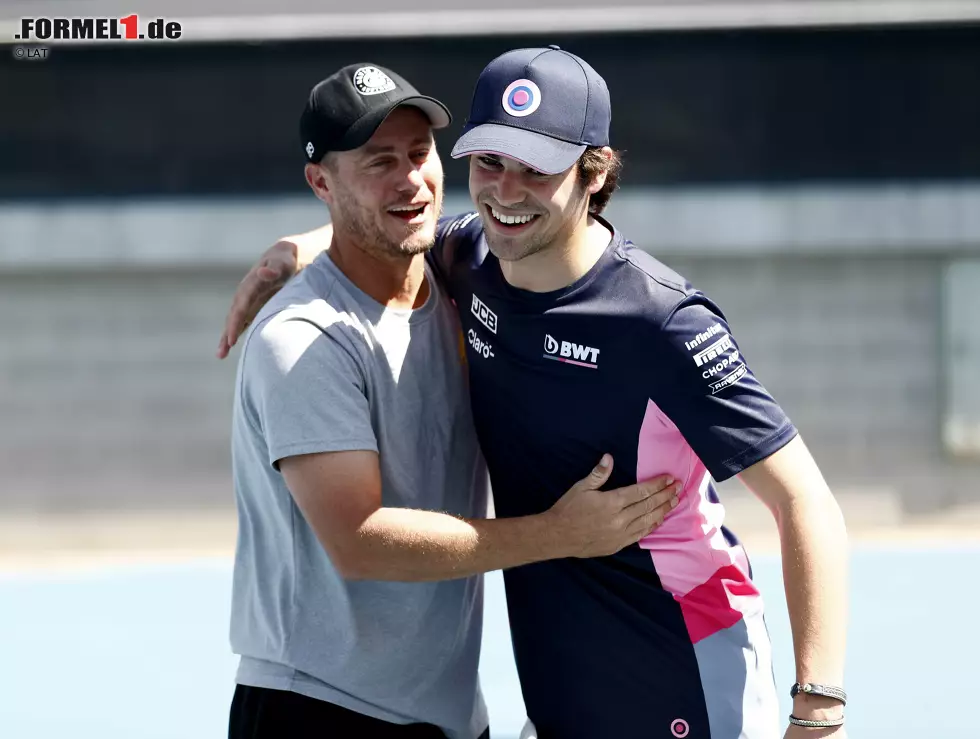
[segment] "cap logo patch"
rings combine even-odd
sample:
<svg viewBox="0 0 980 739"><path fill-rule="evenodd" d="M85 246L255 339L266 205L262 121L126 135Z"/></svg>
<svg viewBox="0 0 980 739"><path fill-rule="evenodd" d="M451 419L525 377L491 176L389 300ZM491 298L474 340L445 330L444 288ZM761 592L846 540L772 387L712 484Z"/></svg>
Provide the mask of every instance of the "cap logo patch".
<svg viewBox="0 0 980 739"><path fill-rule="evenodd" d="M512 116L521 117L529 115L537 110L541 101L541 91L535 83L527 79L520 79L511 83L505 90L502 97L502 105L505 112Z"/></svg>
<svg viewBox="0 0 980 739"><path fill-rule="evenodd" d="M357 69L353 76L353 83L356 90L363 95L372 95L384 93L396 89L395 83L386 73L375 67L369 66Z"/></svg>
<svg viewBox="0 0 980 739"><path fill-rule="evenodd" d="M314 146L312 142L307 142L305 149L308 157L312 159L315 150Z"/></svg>

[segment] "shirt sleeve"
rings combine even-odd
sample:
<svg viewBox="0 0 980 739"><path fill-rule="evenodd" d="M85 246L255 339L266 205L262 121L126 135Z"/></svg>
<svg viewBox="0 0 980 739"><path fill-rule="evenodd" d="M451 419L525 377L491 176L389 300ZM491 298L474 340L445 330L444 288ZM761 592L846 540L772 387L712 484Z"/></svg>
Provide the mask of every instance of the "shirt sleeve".
<svg viewBox="0 0 980 739"><path fill-rule="evenodd" d="M458 234L464 229L482 225L477 221L479 213L473 212L453 216L440 218L437 227L434 247L427 253L426 257L442 286L452 297L451 282L452 267L456 256L458 238L449 238L454 234Z"/></svg>
<svg viewBox="0 0 980 739"><path fill-rule="evenodd" d="M270 464L278 470L278 461L286 457L312 453L363 450L379 451L373 428L364 372L351 349L342 339L303 319L274 320L257 328L250 338L243 358L242 405L250 421L267 444Z"/></svg>
<svg viewBox="0 0 980 739"><path fill-rule="evenodd" d="M715 479L719 481L729 478L770 455L790 441L798 433L789 418L751 371L721 311L702 294L698 293L684 299L670 314L661 326L660 360L667 362L668 376L674 379L665 387L659 387L653 398L678 429Z"/></svg>

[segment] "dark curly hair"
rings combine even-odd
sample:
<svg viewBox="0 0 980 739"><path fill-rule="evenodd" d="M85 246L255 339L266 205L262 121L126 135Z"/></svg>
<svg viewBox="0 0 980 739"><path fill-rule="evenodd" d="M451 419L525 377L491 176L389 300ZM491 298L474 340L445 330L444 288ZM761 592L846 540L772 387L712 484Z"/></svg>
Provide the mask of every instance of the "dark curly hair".
<svg viewBox="0 0 980 739"><path fill-rule="evenodd" d="M588 147L577 162L577 168L579 183L586 188L599 174L605 171L606 175L605 183L599 191L590 195L588 210L591 215L600 215L607 206L613 194L618 188L618 182L623 163L621 153L613 149L612 156L608 161L601 151L601 147Z"/></svg>

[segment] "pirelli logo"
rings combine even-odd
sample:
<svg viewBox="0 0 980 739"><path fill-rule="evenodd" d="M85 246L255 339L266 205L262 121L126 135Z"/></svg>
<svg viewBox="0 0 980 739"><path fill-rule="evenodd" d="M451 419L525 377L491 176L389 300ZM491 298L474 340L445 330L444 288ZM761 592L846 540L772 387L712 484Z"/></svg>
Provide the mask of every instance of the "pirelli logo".
<svg viewBox="0 0 980 739"><path fill-rule="evenodd" d="M713 343L703 350L694 355L696 366L701 366L708 363L730 350L734 349L734 345L730 336L726 333L723 337Z"/></svg>

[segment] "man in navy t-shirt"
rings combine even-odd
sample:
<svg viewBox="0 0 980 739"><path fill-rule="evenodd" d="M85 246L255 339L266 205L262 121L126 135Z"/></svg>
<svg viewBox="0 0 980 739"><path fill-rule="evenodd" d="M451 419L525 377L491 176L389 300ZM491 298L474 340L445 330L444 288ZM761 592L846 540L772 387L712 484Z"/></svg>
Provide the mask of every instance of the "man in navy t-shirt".
<svg viewBox="0 0 980 739"><path fill-rule="evenodd" d="M725 527L714 483L737 475L771 509L779 527L796 659L793 712L785 737L842 736L846 536L840 511L793 424L753 374L720 309L687 281L632 243L600 215L616 186L619 157L609 146L610 104L605 82L585 61L557 48L515 50L493 60L479 77L468 122L452 156L470 156L470 191L478 212L441 221L431 258L459 311L467 350L474 420L493 484L496 515L509 518L545 510L607 450L616 459L610 485L622 486L665 472L683 482L680 503L652 535L608 558L553 560L504 572L514 651L527 711L541 739L601 739L607 737L768 739L780 733L763 604L742 545Z"/></svg>

